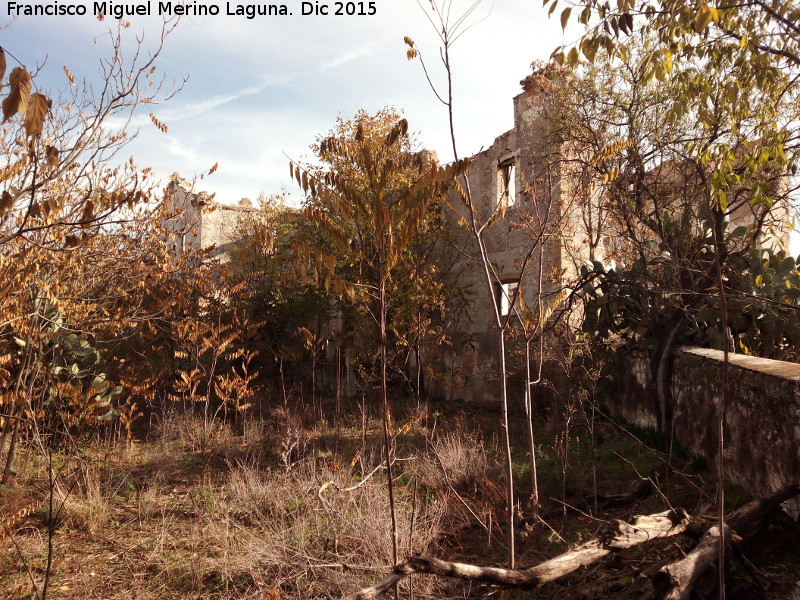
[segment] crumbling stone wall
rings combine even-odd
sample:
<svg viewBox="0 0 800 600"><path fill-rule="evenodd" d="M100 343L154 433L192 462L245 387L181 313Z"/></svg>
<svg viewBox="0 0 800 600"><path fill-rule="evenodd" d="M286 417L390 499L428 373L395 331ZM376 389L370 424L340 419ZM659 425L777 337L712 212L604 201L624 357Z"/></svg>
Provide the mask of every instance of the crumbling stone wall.
<svg viewBox="0 0 800 600"><path fill-rule="evenodd" d="M611 265L616 245L612 230L600 222L603 187L590 188L581 167L593 153L561 134L558 116L558 86L572 76L552 64L536 70L521 82L522 92L513 99L514 127L497 138L490 147L471 158L469 185L479 225L485 223L497 206L503 206L503 168L512 163L514 167L514 199L496 222L484 231L483 237L490 262L500 283L513 281L519 277L521 264L527 256L530 261L519 287L522 298L528 307L537 307L539 296L538 240L523 224L536 214L536 206L549 205L548 226L543 246L542 292L545 297L575 281L582 266L594 259ZM456 268L456 283L466 290L471 303L461 310L462 317L447 330L452 345L434 349L433 372L447 374L430 386L435 395L456 399L492 402L499 400L498 334L491 297L497 296L496 283L489 289L474 237L462 224L470 221L469 210L454 192L443 215L443 225L465 257ZM665 197L672 193L691 195L698 184L695 167L684 173L684 164L667 162L652 173L662 184ZM762 240L764 246L786 241L786 229L777 225L788 220L784 208L776 208L774 223L765 223L765 230L774 225L776 230ZM746 202L731 215L730 227L753 226L755 214ZM514 360L520 356L519 342L509 341L510 370L515 371ZM568 317L567 325L577 329L582 318L579 306ZM633 420L645 422L650 407L626 407L637 414ZM463 294L450 295L462 299Z"/></svg>
<svg viewBox="0 0 800 600"><path fill-rule="evenodd" d="M175 173L165 191L168 214L161 225L172 235L168 241L170 252L177 256L191 249L202 249L202 210L210 200L207 194L194 192L191 185Z"/></svg>
<svg viewBox="0 0 800 600"><path fill-rule="evenodd" d="M764 495L800 481L800 364L732 354L729 360L728 386L726 396L725 471L728 481L751 489L755 495ZM682 446L706 458L710 464L715 464L717 455L717 424L722 384L723 353L718 350L684 347L677 351L673 365L671 383L673 418L671 426L675 437ZM654 392L648 386L650 375L649 357L642 353L626 355L622 363L617 392L607 399L608 408L613 414L639 426L656 429L658 407ZM670 423L664 423L662 433L669 434Z"/></svg>
<svg viewBox="0 0 800 600"><path fill-rule="evenodd" d="M236 240L237 232L245 215L254 211L251 201L245 198L241 199L237 205L228 205L217 202L205 192L196 192L191 184L174 173L166 189L166 200L168 204L169 215L162 224L172 235L168 241L170 250L177 256L191 249L198 250L212 248L210 257L225 263L228 259L228 253Z"/></svg>
<svg viewBox="0 0 800 600"><path fill-rule="evenodd" d="M232 247L236 243L237 237L242 221L242 217L249 212L250 204L241 202L248 199L242 199L238 205L229 205L214 203L202 216L202 246L206 248L213 245L214 249L211 256L218 259L222 262L227 262L229 253Z"/></svg>
<svg viewBox="0 0 800 600"><path fill-rule="evenodd" d="M549 294L568 280L588 257L585 236L581 230L580 206L574 202L574 179L569 176L560 141L547 112L558 73L549 68L534 73L521 82L523 91L513 99L514 127L496 138L490 147L471 158L469 184L478 222L484 224L500 205L505 211L483 234L486 249L499 283L510 283L519 279L523 262L527 259L524 276L519 285L519 293L526 307L537 307L539 300L539 261L537 231L545 230L542 275L542 293ZM456 267L456 281L467 293L452 296L458 298L469 297L469 305L460 312L464 315L447 331L452 345L435 348L438 361L433 370L446 376L430 383L434 395L465 401L494 402L499 401L499 334L495 319L492 297L499 295L498 282L489 287L474 236L464 225L470 218L468 208L454 192L443 215L443 226L464 257ZM507 353L510 371L521 373L520 350L509 336ZM513 166L513 180L510 187L505 182L508 166ZM547 215L545 223L536 222L537 205L541 216ZM513 197L503 195L511 186Z"/></svg>

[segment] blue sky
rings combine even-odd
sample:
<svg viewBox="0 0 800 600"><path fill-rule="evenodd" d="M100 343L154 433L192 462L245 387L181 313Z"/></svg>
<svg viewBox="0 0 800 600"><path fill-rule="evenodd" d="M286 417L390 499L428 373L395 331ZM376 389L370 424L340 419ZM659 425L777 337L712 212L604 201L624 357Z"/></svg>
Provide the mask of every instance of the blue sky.
<svg viewBox="0 0 800 600"><path fill-rule="evenodd" d="M286 155L297 160L308 156L314 137L331 129L338 115L351 116L361 107L372 113L388 104L402 110L421 144L438 152L442 160L450 159L446 111L430 90L418 61L407 61L403 36L414 39L441 83L436 35L417 0L375 0L375 16L300 16L300 0L285 0L293 16L244 18L226 15L226 2L217 2L222 12L218 16L184 17L168 40L157 66L171 79L189 78L181 92L166 104L145 108L133 122L140 134L126 149L141 167L150 166L164 179L177 170L187 179L219 162L218 171L197 185L224 202L284 191L299 196L289 180ZM476 23L454 46L456 121L461 154L471 154L492 143L494 138L512 126L512 97L519 92L519 80L529 73L531 60L547 58L555 46L575 40L577 30L563 36L557 19L548 19L538 0L485 0L473 19ZM82 3L88 7L87 16L20 16L0 33L0 44L28 66L47 60L35 83L53 94L68 84L62 68L66 65L77 79L96 77L98 58L109 53L107 30L112 23L92 17L93 3ZM144 35L145 47L155 43L160 24L158 16L128 18L133 26L126 32L128 49L132 48L135 35ZM166 134L154 128L148 117L149 109L169 128ZM9 23L8 2L0 2L0 23ZM453 0L454 12L472 0Z"/></svg>

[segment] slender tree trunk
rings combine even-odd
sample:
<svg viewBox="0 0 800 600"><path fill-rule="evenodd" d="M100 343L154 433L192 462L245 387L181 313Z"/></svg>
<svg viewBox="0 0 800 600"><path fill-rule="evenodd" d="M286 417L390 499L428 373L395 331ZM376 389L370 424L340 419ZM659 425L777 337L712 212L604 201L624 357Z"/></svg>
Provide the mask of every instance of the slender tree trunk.
<svg viewBox="0 0 800 600"><path fill-rule="evenodd" d="M421 351L423 342L422 341L422 319L421 310L418 306L417 317L417 333L415 347L416 379L415 391L416 397L417 410L420 411L423 381L422 370L422 366Z"/></svg>
<svg viewBox="0 0 800 600"><path fill-rule="evenodd" d="M598 513L598 498L597 475L597 458L595 434L595 412L596 407L594 397L591 400L591 414L589 418L590 452L591 451L592 478L593 500L594 515Z"/></svg>
<svg viewBox="0 0 800 600"><path fill-rule="evenodd" d="M10 406L9 414L5 421L2 436L0 440L0 458L5 450L7 440L10 435L10 441L0 482L4 484L8 483L10 477L17 439L19 434L20 420L24 414L22 399L20 395L23 389L27 389L28 395L32 394L35 374L32 374L30 368L32 359L31 338L31 330L26 337L25 349L26 349L24 362L15 382L13 401ZM38 325L35 319L31 324L32 328Z"/></svg>
<svg viewBox="0 0 800 600"><path fill-rule="evenodd" d="M391 523L392 561L393 565L398 564L398 537L394 494L391 455L390 406L388 396L387 365L387 354L386 299L386 278L382 276L379 284L380 338L381 362L381 388L383 411L384 448L385 454ZM399 596L398 588L396 583L395 588L395 599Z"/></svg>
<svg viewBox="0 0 800 600"><path fill-rule="evenodd" d="M543 308L543 295L542 291L544 255L544 235L539 241L539 260L538 269L537 300L539 315L536 327L539 332L539 353L537 378L534 382L531 377L531 358L530 347L532 338L536 330L530 336L526 331L526 352L525 363L526 367L525 388L525 402L530 450L531 470L531 504L534 517L539 517L539 499L538 476L535 439L534 435L532 391L533 385L541 383L542 377L544 354L544 342L545 316Z"/></svg>
<svg viewBox="0 0 800 600"><path fill-rule="evenodd" d="M717 227L712 227L712 233L714 245L714 258L716 270L721 317L724 360L723 364L721 388L719 394L719 404L717 426L718 442L717 455L718 498L719 510L718 527L721 532L726 531L725 520L725 482L724 453L725 447L724 430L726 419L726 394L728 383L729 350L728 343L728 315L727 304L721 260L720 240L717 231ZM719 570L718 574L719 600L725 600L726 596L725 583L725 556L726 550L725 536L720 534L718 546L718 560Z"/></svg>
<svg viewBox="0 0 800 600"><path fill-rule="evenodd" d="M567 523L566 485L566 478L569 462L569 442L571 429L572 409L571 401L568 399L565 407L564 428L564 434L561 441L562 456L561 457L561 492L562 514L562 529L566 529ZM571 391L571 384L566 388Z"/></svg>
<svg viewBox="0 0 800 600"><path fill-rule="evenodd" d="M285 378L283 364L283 359L282 356L279 360L279 370L281 386L284 408L288 408L288 398L286 390Z"/></svg>
<svg viewBox="0 0 800 600"><path fill-rule="evenodd" d="M538 517L539 511L539 497L537 465L536 448L533 421L532 386L530 363L531 359L530 352L530 341L526 339L526 355L525 360L526 370L524 399L528 434L530 457L531 479L531 510L533 511L534 517Z"/></svg>
<svg viewBox="0 0 800 600"><path fill-rule="evenodd" d="M504 433L504 451L506 462L506 468L508 504L507 508L508 530L507 535L509 568L513 569L515 565L515 517L513 471L508 416L507 381L505 350L505 328L494 290L494 280L492 276L490 263L482 236L482 228L477 225L476 208L473 201L468 177L463 175L465 199L469 210L470 225L472 233L478 246L490 297L493 304L495 318L499 331L501 378L501 396L502 418L501 423ZM454 161L459 161L454 124L452 71L449 53L451 43L450 32L446 24L442 21L442 54L447 80L447 99L445 103L448 110L448 120Z"/></svg>
<svg viewBox="0 0 800 600"><path fill-rule="evenodd" d="M52 570L52 565L54 546L54 539L56 524L56 514L54 510L54 505L55 481L53 469L53 464L52 447L48 446L48 484L49 488L48 493L47 552L47 560L45 570L45 576L39 600L46 600L48 594L49 586Z"/></svg>
<svg viewBox="0 0 800 600"><path fill-rule="evenodd" d="M14 421L16 420L15 402L8 405L8 414L4 415L4 420L2 429L2 433L0 433L0 457L4 457L5 453L6 443L12 431Z"/></svg>
<svg viewBox="0 0 800 600"><path fill-rule="evenodd" d="M11 476L13 457L14 457L19 430L19 418L14 418L13 420L11 437L3 472L1 482L6 485L9 481Z"/></svg>
<svg viewBox="0 0 800 600"><path fill-rule="evenodd" d="M341 403L341 347L337 345L336 352L336 359L337 363L336 367L336 395L335 420L335 448L337 451L340 438L341 416L340 417Z"/></svg>
<svg viewBox="0 0 800 600"><path fill-rule="evenodd" d="M312 379L311 383L312 403L313 411L318 413L319 418L322 419L322 410L321 403L317 407L316 386L316 351L312 349Z"/></svg>
<svg viewBox="0 0 800 600"><path fill-rule="evenodd" d="M15 453L21 425L21 420L24 413L22 400L20 396L20 391L18 388L15 401L16 411L16 415L13 421L11 439L7 454L3 472L0 482L7 484L11 476L13 460ZM26 364L26 375L28 380L25 383L25 396L28 400L30 406L30 399L33 394L35 381L39 371L37 367L33 372L29 372L27 368L29 361Z"/></svg>
<svg viewBox="0 0 800 600"><path fill-rule="evenodd" d="M508 502L507 507L508 533L507 537L508 549L508 562L510 570L515 568L515 506L513 472L509 424L505 348L505 331L502 327L499 334L500 350L502 397L502 423L504 443L504 451L506 455L506 469Z"/></svg>

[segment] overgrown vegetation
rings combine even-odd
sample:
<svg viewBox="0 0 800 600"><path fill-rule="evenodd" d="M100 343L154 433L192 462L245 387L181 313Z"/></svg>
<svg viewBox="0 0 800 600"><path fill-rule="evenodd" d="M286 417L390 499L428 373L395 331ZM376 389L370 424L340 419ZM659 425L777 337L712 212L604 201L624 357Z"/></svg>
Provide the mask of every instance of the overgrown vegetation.
<svg viewBox="0 0 800 600"><path fill-rule="evenodd" d="M391 565L390 521L387 516L380 419L368 414L366 432L356 404L341 412L340 434L325 422L303 428L300 415L280 408L267 420L247 420L239 433L222 423L209 430L201 415L191 417L175 407L154 419L149 439L129 444L97 439L86 443L82 456L59 454L54 458L60 474L56 498L64 503L58 518L54 556L52 597L185 598L341 597L371 583ZM482 427L493 424L490 415L480 421L445 404L439 414L408 413L398 420L395 474L400 556L458 549L458 555L484 563L502 557L503 488L497 484L502 458L494 435ZM11 598L26 598L46 556L47 463L34 447L23 447L14 484L2 488L4 526L2 595ZM596 431L602 461L608 468L601 492L614 492L658 463L651 451L606 423ZM535 525L522 534L520 560L535 561L592 531L597 521L577 515L567 530L554 523L555 532ZM586 506L584 483L592 459L581 427L573 438L567 502L579 508ZM481 597L490 591L433 579L414 578L414 594L442 597ZM560 496L557 469L548 468L557 461L556 441L541 430L545 498ZM663 490L687 507L686 484L677 481ZM561 514L560 502L544 499L544 514ZM525 461L514 467L525 478ZM513 439L523 441L524 429L519 428ZM705 502L700 494L690 504ZM694 475L687 481L703 485Z"/></svg>
<svg viewBox="0 0 800 600"><path fill-rule="evenodd" d="M583 24L598 10L600 21L572 52L555 56L573 70L547 64L532 76L552 94L542 108L550 123L547 152L523 182L527 209L515 208L516 227L527 236L510 294L486 244L510 208L511 175L505 171L505 200L484 206L471 189L470 162L457 154L450 47L468 29L478 1L457 17L448 2L430 2L442 46L446 85L433 90L448 110L455 163L444 166L416 146L405 119L393 109L341 119L311 147L319 163L291 163L292 178L305 194L301 211L270 196L244 218L227 262L210 260L211 251L173 246L189 232L166 228L173 205L157 197L148 169L113 162L128 133L109 129L108 120L168 99L180 86L161 87L155 65L169 22L156 49L127 48L123 25L114 34L99 93L67 76L73 96L53 105L21 64L10 72L3 102L0 252L0 593L10 598L335 598L367 590L397 565L403 582L392 581L397 597L488 598L520 576L515 565L540 563L563 552L600 551L590 562L541 582L535 596L596 598L655 593L660 573L700 547L691 536L719 544L719 563L731 538L720 515L717 534L701 525L748 500L746 491L724 488L722 460L715 479L673 439L653 439L610 420L604 413L606 343L618 342L653 352L652 387L667 405L669 359L680 341L787 359L797 357L800 262L779 249L797 155L797 14L781 3L754 22L755 5L726 9L673 1L664 7L681 18L664 34L662 13L640 7L651 25L636 40L619 39L632 31L632 3L613 16L607 6L586 1ZM450 342L451 323L469 308L469 295L449 271L453 261L476 259L490 300L497 346L498 407L464 409L431 396L432 382L447 379L433 355ZM798 558L795 522L771 505L746 540L769 564L739 558L726 579L732 597L787 597ZM641 546L600 547L621 533L615 520L664 511L687 536ZM441 216L457 202L469 243L455 250ZM588 243L578 249L563 231L569 219L582 219ZM546 255L555 250L573 259L571 269L546 271ZM487 571L435 562L435 556L509 568ZM751 108L729 81L751 84L761 110ZM530 306L519 295L523 281L536 291ZM415 573L459 574L465 583ZM718 422L723 456L724 385ZM769 558L767 538L781 549L780 559ZM554 183L559 173L570 173L573 185ZM409 59L423 56L408 37ZM691 580L696 594L714 594ZM522 355L513 372L512 346ZM751 41L741 28L763 34Z"/></svg>

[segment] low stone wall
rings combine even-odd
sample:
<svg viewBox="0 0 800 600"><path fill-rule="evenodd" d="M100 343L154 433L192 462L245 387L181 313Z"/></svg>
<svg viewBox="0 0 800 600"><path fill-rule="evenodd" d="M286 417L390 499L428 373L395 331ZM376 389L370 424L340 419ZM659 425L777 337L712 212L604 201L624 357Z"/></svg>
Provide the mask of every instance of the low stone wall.
<svg viewBox="0 0 800 600"><path fill-rule="evenodd" d="M792 483L800 482L800 364L764 359L749 356L730 354L729 359L728 388L726 396L725 469L727 481L752 489L754 495L765 495ZM643 354L630 354L623 362L619 380L618 392L608 403L611 413L639 426L659 429L666 434L672 432L682 446L706 458L711 466L716 462L718 438L717 426L724 359L721 351L683 346L677 351L671 372L672 420L663 418L655 391L650 388L650 360Z"/></svg>

